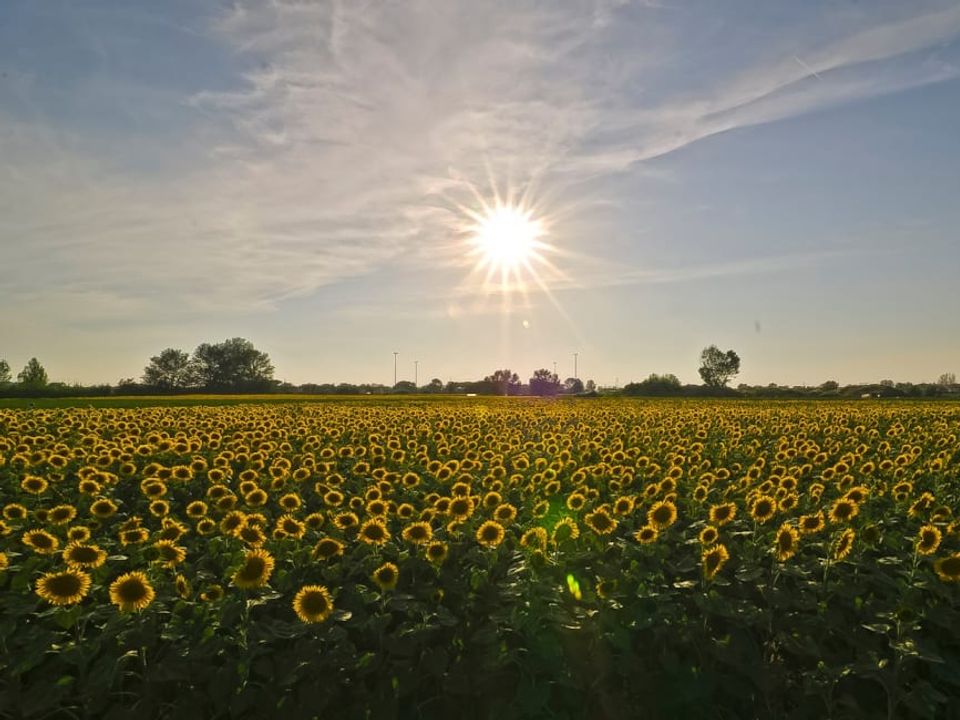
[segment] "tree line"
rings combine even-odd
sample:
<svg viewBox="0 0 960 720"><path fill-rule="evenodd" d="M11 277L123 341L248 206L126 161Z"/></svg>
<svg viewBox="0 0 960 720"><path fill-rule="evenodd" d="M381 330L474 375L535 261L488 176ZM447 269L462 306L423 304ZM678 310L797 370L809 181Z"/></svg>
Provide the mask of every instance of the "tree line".
<svg viewBox="0 0 960 720"><path fill-rule="evenodd" d="M739 374L741 361L734 349L724 351L713 345L704 348L700 356L700 385L683 384L674 374L652 374L642 381L629 383L622 388L599 388L594 381L571 377L561 380L557 373L544 368L537 369L525 380L510 368L500 368L479 380L449 381L433 378L426 385L418 386L409 381L401 381L392 386L376 383L307 383L295 385L277 380L274 376L275 370L268 354L258 349L247 339L236 337L217 343L202 343L190 353L178 348L167 348L149 359L139 379L124 378L115 385L84 386L50 382L46 370L36 358L31 358L14 380L9 363L0 358L0 396L74 396L199 393L288 393L345 395L368 394L446 394L566 396L624 395L631 396L723 396L746 397L935 397L947 395L960 396L955 374L946 372L933 383L895 383L886 379L877 384L840 386L835 380L814 387L782 386L778 385L730 387L730 382Z"/></svg>

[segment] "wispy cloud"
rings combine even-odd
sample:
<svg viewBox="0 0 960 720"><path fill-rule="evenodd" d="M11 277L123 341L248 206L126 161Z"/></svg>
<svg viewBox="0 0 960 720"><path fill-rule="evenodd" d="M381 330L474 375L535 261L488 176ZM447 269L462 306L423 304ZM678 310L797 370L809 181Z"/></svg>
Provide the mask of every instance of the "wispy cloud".
<svg viewBox="0 0 960 720"><path fill-rule="evenodd" d="M180 98L176 110L185 116L183 146L192 155L176 178L139 172L88 151L83 130L0 117L0 228L9 262L0 271L0 287L7 298L28 297L37 278L61 288L64 312L76 308L78 296L136 300L157 312L176 314L201 307L227 313L262 308L340 280L403 264L427 265L439 256L457 264L456 202L472 202L473 188L486 195L493 185L523 189L551 208L569 206L585 185L641 169L643 163L719 133L814 111L827 106L957 77L958 67L921 53L960 35L960 6L918 9L911 17L859 19L840 37L821 44L815 32L742 65L719 68L705 84L689 89L662 61L684 41L682 21L652 3L635 5L619 0L536 3L470 1L378 3L333 0L322 3L250 0L236 3L209 30L208 37L241 57L247 70L235 88L193 92ZM754 260L742 264L652 273L634 269L580 274L576 287L698 278L749 270ZM643 90L647 79L676 88L653 97ZM29 97L36 80L19 77L15 92Z"/></svg>

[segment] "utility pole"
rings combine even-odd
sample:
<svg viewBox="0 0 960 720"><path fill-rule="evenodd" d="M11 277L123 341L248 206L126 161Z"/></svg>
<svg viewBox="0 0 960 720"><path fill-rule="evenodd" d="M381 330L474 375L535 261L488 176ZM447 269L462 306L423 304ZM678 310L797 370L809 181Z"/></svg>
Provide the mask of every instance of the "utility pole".
<svg viewBox="0 0 960 720"><path fill-rule="evenodd" d="M557 373L557 362L555 361L553 361L553 373L556 377Z"/></svg>
<svg viewBox="0 0 960 720"><path fill-rule="evenodd" d="M418 387L418 367L419 361L415 359L414 364L414 382L415 388Z"/></svg>
<svg viewBox="0 0 960 720"><path fill-rule="evenodd" d="M578 357L579 353L574 351L573 355L574 359L574 378L579 380L578 371Z"/></svg>
<svg viewBox="0 0 960 720"><path fill-rule="evenodd" d="M396 386L397 382L397 358L399 353L396 351L393 352L394 358L394 380L393 385Z"/></svg>

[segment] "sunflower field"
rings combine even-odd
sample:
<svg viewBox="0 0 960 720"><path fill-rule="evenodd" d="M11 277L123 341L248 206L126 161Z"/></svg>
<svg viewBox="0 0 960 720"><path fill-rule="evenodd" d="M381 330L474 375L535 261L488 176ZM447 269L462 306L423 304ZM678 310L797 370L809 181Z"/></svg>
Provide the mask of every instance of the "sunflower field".
<svg viewBox="0 0 960 720"><path fill-rule="evenodd" d="M947 403L466 399L444 403L414 400L188 407L0 409L0 718L715 718L958 718L960 712L960 405Z"/></svg>

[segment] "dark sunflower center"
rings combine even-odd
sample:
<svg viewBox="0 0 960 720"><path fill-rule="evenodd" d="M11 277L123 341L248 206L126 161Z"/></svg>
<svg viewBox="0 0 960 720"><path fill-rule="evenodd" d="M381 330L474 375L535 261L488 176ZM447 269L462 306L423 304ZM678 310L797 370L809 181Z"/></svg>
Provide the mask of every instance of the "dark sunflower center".
<svg viewBox="0 0 960 720"><path fill-rule="evenodd" d="M327 599L321 592L309 592L302 598L301 605L304 612L309 615L318 615L326 612L329 606Z"/></svg>
<svg viewBox="0 0 960 720"><path fill-rule="evenodd" d="M139 579L133 578L122 583L117 590L118 595L124 602L131 603L137 602L143 599L147 596L147 588Z"/></svg>
<svg viewBox="0 0 960 720"><path fill-rule="evenodd" d="M75 574L69 573L64 573L49 579L46 584L46 589L53 595L60 597L71 597L79 593L82 588L81 578Z"/></svg>
<svg viewBox="0 0 960 720"><path fill-rule="evenodd" d="M86 547L80 547L72 549L70 556L71 560L81 563L90 563L95 561L98 557L98 553L94 548Z"/></svg>

